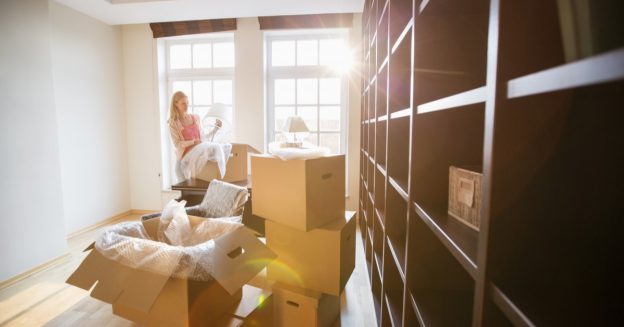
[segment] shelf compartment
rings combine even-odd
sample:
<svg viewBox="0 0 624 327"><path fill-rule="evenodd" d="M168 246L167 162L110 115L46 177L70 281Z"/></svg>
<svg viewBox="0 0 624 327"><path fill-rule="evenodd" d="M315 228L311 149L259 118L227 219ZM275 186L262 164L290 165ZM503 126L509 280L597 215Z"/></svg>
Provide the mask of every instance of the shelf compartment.
<svg viewBox="0 0 624 327"><path fill-rule="evenodd" d="M453 95L440 99L429 102L424 104L418 105L417 109L417 113L420 114L435 111L456 108L478 103L485 102L486 93L486 89L484 86L472 90Z"/></svg>
<svg viewBox="0 0 624 327"><path fill-rule="evenodd" d="M438 209L443 212L447 211L448 206L449 166L483 166L484 124L485 115L484 104L476 104L465 107L461 110L449 110L437 111L413 117L412 154L411 168L412 200L424 207Z"/></svg>
<svg viewBox="0 0 624 327"><path fill-rule="evenodd" d="M536 325L607 325L611 322L624 320L624 313L621 309L621 290L624 286L623 274L612 266L622 255L622 232L624 225L621 217L621 186L624 182L624 160L618 151L624 148L624 130L622 126L622 111L613 109L624 107L624 81L609 83L509 100L504 109L497 112L495 153L498 162L492 169L491 209L488 266L491 280L522 313ZM539 294L539 301L535 302L535 294Z"/></svg>
<svg viewBox="0 0 624 327"><path fill-rule="evenodd" d="M404 316L404 326L424 326L419 319L419 315L416 309L416 303L411 294L408 291L406 300Z"/></svg>
<svg viewBox="0 0 624 327"><path fill-rule="evenodd" d="M365 251L365 258L368 277L369 282L371 281L372 275L371 268L372 270L372 258L373 254L372 243L372 235L369 233L367 233L367 237L365 239L366 244Z"/></svg>
<svg viewBox="0 0 624 327"><path fill-rule="evenodd" d="M411 108L412 80L412 28L410 28L390 57L389 82L389 99L388 104L389 114L406 108Z"/></svg>
<svg viewBox="0 0 624 327"><path fill-rule="evenodd" d="M379 270L376 263L374 259L372 263L371 276L371 287L374 307L378 326L381 324L381 317L382 313L381 312L383 295L382 294L382 284L381 275L379 274Z"/></svg>
<svg viewBox="0 0 624 327"><path fill-rule="evenodd" d="M386 148L387 126L387 121L383 120L376 123L376 129L377 131L375 148L376 146L376 152L375 150L376 155L375 159L376 163L385 167L386 163Z"/></svg>
<svg viewBox="0 0 624 327"><path fill-rule="evenodd" d="M385 65L380 71L378 75L377 82L377 86L376 109L376 117L379 117L387 115L387 106L388 84L388 69Z"/></svg>
<svg viewBox="0 0 624 327"><path fill-rule="evenodd" d="M367 226L370 235L373 235L374 230L374 207L373 202L369 200L369 195L367 191L366 194L366 214L365 212L366 218Z"/></svg>
<svg viewBox="0 0 624 327"><path fill-rule="evenodd" d="M367 123L368 133L368 145L367 149L369 157L370 158L374 158L375 156L375 143L376 131L376 127L374 123L369 123L368 125Z"/></svg>
<svg viewBox="0 0 624 327"><path fill-rule="evenodd" d="M390 186L387 190L387 202L386 223L385 227L388 243L395 255L398 261L397 263L401 270L401 274L405 274L405 256L406 248L408 209L407 201L393 188Z"/></svg>
<svg viewBox="0 0 624 327"><path fill-rule="evenodd" d="M593 66L599 62L590 60L617 49L624 47L624 40L621 36L624 32L624 21L622 17L624 6L620 0L587 1L583 7L576 1L569 1L573 6L566 6L560 1L525 0L513 2L500 7L499 20L507 23L500 25L500 33L506 37L500 39L499 46L501 50L498 56L506 59L499 63L498 70L502 80L510 80L557 67L564 66L568 63L575 64L589 58L590 62L568 67L575 70L580 67L597 67L597 71L589 70L586 75L566 75L562 80L562 86L579 83L586 85L593 83L591 75L602 79L611 73L606 71L612 69L615 74L622 69L622 61L617 59L618 55L614 55L615 62L604 63L610 66ZM531 86L533 92L548 86L540 79L539 83ZM566 74L575 73L567 70Z"/></svg>
<svg viewBox="0 0 624 327"><path fill-rule="evenodd" d="M387 172L389 177L390 177L400 185L405 187L405 191L407 194L407 190L410 162L410 133L410 117L404 117L402 118L392 119L388 121L388 137Z"/></svg>
<svg viewBox="0 0 624 327"><path fill-rule="evenodd" d="M472 322L473 299L475 282L473 278L460 264L425 223L417 217L413 217L410 212L409 231L409 241L407 279L408 289L417 304L417 312L426 326L469 326Z"/></svg>
<svg viewBox="0 0 624 327"><path fill-rule="evenodd" d="M419 105L477 88L486 84L485 80L487 56L487 42L489 19L489 0L477 0L475 1L453 1L452 6L446 1L430 1L424 11L415 19L414 36L414 106Z"/></svg>
<svg viewBox="0 0 624 327"><path fill-rule="evenodd" d="M523 76L509 81L507 87L507 98L514 98L538 94L548 92L557 91L615 81L624 79L624 47L610 52L542 71Z"/></svg>
<svg viewBox="0 0 624 327"><path fill-rule="evenodd" d="M389 3L385 1L386 5L383 11L379 24L377 28L377 54L378 62L377 69L381 68L383 62L387 60L388 56L388 42L389 44L388 35L389 13L388 7Z"/></svg>
<svg viewBox="0 0 624 327"><path fill-rule="evenodd" d="M407 117L411 117L412 112L411 108L407 108L397 111L393 112L390 116L390 119L397 119Z"/></svg>
<svg viewBox="0 0 624 327"><path fill-rule="evenodd" d="M385 300L390 316L392 322L392 326L402 326L403 305L404 281L399 272L399 268L394 262L386 260L384 263L383 285L383 289L385 296ZM386 248L385 258L390 258L391 255Z"/></svg>
<svg viewBox="0 0 624 327"><path fill-rule="evenodd" d="M375 207L382 215L385 214L386 206L385 207L386 185L385 176L376 166L375 173L375 185L376 189L375 192Z"/></svg>
<svg viewBox="0 0 624 327"><path fill-rule="evenodd" d="M400 39L406 29L412 18L413 12L413 0L396 0L394 1L390 1L390 15L391 19L389 36L390 44L393 45Z"/></svg>
<svg viewBox="0 0 624 327"><path fill-rule="evenodd" d="M429 208L424 208L413 202L414 218L409 221L419 219L422 221L455 258L462 267L475 279L477 270L476 260L478 240L478 232L468 227L454 218L450 216L443 210L436 210Z"/></svg>
<svg viewBox="0 0 624 327"><path fill-rule="evenodd" d="M384 240L384 231L381 223L379 218L375 217L373 220L373 250L374 254L373 256L380 268L383 262Z"/></svg>

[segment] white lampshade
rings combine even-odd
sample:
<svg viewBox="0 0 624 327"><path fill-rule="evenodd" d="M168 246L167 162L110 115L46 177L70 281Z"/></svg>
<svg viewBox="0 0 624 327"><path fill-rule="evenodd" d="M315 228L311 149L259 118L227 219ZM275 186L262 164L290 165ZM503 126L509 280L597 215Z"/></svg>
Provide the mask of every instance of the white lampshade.
<svg viewBox="0 0 624 327"><path fill-rule="evenodd" d="M231 118L230 107L229 107L222 103L214 103L210 108L207 113L207 116L215 117L221 120L228 122L230 122Z"/></svg>
<svg viewBox="0 0 624 327"><path fill-rule="evenodd" d="M291 133L308 132L309 132L309 130L303 119L299 116L292 116L288 117L284 125L283 132Z"/></svg>

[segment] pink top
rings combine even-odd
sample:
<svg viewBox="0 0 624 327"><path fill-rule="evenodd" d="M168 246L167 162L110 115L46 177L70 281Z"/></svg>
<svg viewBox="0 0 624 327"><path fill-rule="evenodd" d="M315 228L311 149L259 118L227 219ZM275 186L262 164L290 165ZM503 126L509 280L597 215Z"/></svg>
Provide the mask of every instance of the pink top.
<svg viewBox="0 0 624 327"><path fill-rule="evenodd" d="M189 141L193 140L201 140L200 133L199 125L198 125L196 120L196 116L193 116L193 123L187 126L183 126L183 128L181 132L185 140ZM189 147L186 147L182 155L183 158L187 152L193 147L191 146L187 146Z"/></svg>

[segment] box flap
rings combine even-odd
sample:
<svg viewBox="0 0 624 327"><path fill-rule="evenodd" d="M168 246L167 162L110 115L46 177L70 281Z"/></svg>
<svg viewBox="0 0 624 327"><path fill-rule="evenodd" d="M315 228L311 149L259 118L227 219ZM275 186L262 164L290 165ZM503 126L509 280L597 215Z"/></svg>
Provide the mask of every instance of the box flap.
<svg viewBox="0 0 624 327"><path fill-rule="evenodd" d="M115 303L133 308L145 312L149 312L153 304L169 279L169 277L141 270L132 269L124 280L123 292L117 299Z"/></svg>
<svg viewBox="0 0 624 327"><path fill-rule="evenodd" d="M89 246L82 251L83 252L85 252L95 249L95 242L92 242Z"/></svg>
<svg viewBox="0 0 624 327"><path fill-rule="evenodd" d="M243 319L248 317L255 309L264 305L264 303L273 293L269 290L265 290L249 285L244 285L242 299L239 303L235 308L232 315Z"/></svg>
<svg viewBox="0 0 624 327"><path fill-rule="evenodd" d="M69 284L83 289L89 291L94 284L98 281L97 277L99 274L98 272L100 268L106 264L105 258L96 251L93 251L87 255L83 261L78 267L66 281Z"/></svg>
<svg viewBox="0 0 624 327"><path fill-rule="evenodd" d="M275 254L259 240L255 237L252 231L244 226L215 239L214 263L213 276L217 282L231 294L233 294L255 276L273 260L277 257Z"/></svg>

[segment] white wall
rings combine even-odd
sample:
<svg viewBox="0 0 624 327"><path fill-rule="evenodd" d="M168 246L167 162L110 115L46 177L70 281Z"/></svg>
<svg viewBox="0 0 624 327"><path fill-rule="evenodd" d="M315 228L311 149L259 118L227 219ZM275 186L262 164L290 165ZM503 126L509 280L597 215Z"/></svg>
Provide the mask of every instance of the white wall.
<svg viewBox="0 0 624 327"><path fill-rule="evenodd" d="M58 3L50 1L52 65L57 119L64 207L67 233L73 232L129 210L130 206L126 125L122 67L121 28L105 24Z"/></svg>
<svg viewBox="0 0 624 327"><path fill-rule="evenodd" d="M361 14L354 14L353 21L353 26L350 32L350 45L354 52L354 59L353 57L354 66L349 81L349 102L347 147L349 152L347 167L348 165L348 197L346 203L346 209L357 211L359 199L359 180L360 140L361 95L361 85L360 81L361 75L360 71L362 67L359 65L362 61L360 52L361 46Z"/></svg>
<svg viewBox="0 0 624 327"><path fill-rule="evenodd" d="M2 0L0 4L0 30L3 36L0 48L0 96L2 103L0 110L0 150L2 157L0 164L0 179L3 185L0 198L0 280L7 279L59 256L67 251L63 213L62 189L57 130L50 49L48 5L48 0Z"/></svg>
<svg viewBox="0 0 624 327"><path fill-rule="evenodd" d="M160 145L153 141L163 135L163 140L168 140L168 135L159 134L158 125L158 99L157 82L156 46L148 25L127 25L123 27L125 76L126 80L126 105L128 112L128 124L131 197L131 207L137 209L159 209L163 201L169 197L156 192L157 176L161 171ZM235 34L236 57L235 82L234 142L250 144L260 150L264 149L265 126L264 99L264 43L263 34L255 17L237 19L238 28ZM360 85L359 76L356 71L350 80L348 127L348 146L349 196L347 200L347 209L356 210L358 201L360 105ZM355 14L351 38L355 50L359 50L361 14Z"/></svg>
<svg viewBox="0 0 624 327"><path fill-rule="evenodd" d="M149 25L145 24L122 26L125 103L127 122L129 174L130 178L130 205L132 209L147 210L155 210L162 208L161 183L160 123L156 77L156 71L154 41Z"/></svg>

